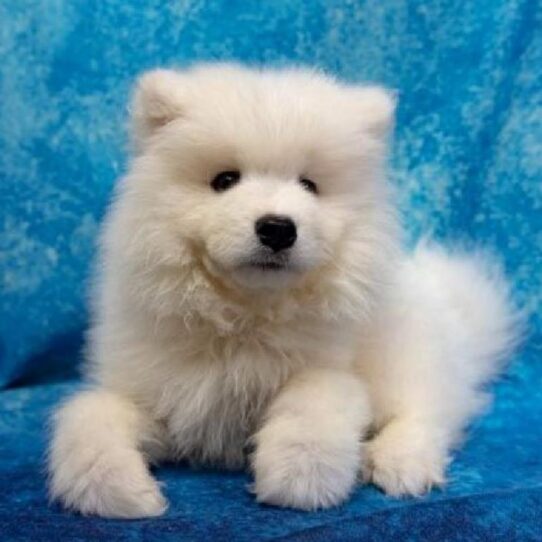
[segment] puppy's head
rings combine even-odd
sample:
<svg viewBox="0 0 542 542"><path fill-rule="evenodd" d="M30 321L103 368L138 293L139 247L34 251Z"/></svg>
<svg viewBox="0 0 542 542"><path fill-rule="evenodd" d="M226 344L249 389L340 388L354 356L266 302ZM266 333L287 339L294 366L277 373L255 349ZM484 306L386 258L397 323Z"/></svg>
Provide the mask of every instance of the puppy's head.
<svg viewBox="0 0 542 542"><path fill-rule="evenodd" d="M327 266L340 266L340 254L351 237L362 231L378 198L381 166L385 152L385 138L393 116L394 99L382 88L344 85L312 70L257 71L230 65L209 65L182 72L159 70L143 75L137 86L132 109L137 157L129 181L141 201L145 201L145 220L156 220L155 232L164 231L171 241L164 250L175 251L175 241L191 246L191 253L208 272L227 283L251 290L293 288L311 274Z"/></svg>

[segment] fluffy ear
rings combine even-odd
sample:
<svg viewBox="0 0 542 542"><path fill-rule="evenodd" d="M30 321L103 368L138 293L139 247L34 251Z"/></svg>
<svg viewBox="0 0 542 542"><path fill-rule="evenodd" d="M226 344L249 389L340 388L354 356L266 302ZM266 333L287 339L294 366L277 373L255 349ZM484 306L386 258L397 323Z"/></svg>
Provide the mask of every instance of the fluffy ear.
<svg viewBox="0 0 542 542"><path fill-rule="evenodd" d="M356 109L358 117L367 132L378 138L382 138L386 136L393 125L397 99L397 93L379 86L359 86L353 88L354 99L356 103Z"/></svg>
<svg viewBox="0 0 542 542"><path fill-rule="evenodd" d="M182 75L172 70L158 69L143 74L137 82L131 106L131 114L136 147L141 148L147 138L163 126L182 115L184 107Z"/></svg>

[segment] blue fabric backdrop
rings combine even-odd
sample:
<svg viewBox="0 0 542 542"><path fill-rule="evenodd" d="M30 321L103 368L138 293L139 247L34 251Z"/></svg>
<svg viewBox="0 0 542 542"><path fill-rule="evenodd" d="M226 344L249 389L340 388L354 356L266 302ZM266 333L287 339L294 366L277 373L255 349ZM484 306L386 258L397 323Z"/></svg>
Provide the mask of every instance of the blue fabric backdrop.
<svg viewBox="0 0 542 542"><path fill-rule="evenodd" d="M18 385L19 389L0 392L0 479L5 480L0 499L0 524L12 538L54 539L48 529L68 529L72 540L97 538L142 539L156 533L164 539L223 533L224 538L300 536L299 540L370 538L412 533L412 538L428 538L436 527L440 540L494 535L510 540L542 539L542 535L528 530L542 509L542 364L541 359L542 251L542 9L538 0L311 0L274 0L180 0L176 1L0 0L0 386ZM85 292L95 248L96 234L113 184L126 165L126 101L134 78L140 71L157 66L182 66L195 60L233 60L259 64L303 63L320 66L348 80L380 82L400 91L398 120L390 172L398 189L410 241L426 231L441 239L466 241L488 246L501 255L519 301L531 314L530 339L499 387L495 411L483 421L453 470L451 488L421 501L397 502L371 489L360 489L350 504L340 510L316 514L283 512L256 506L244 492L245 477L167 469L158 474L167 482L173 507L164 520L126 524L74 518L46 506L41 469L45 420L49 407L74 385L43 385L75 373L86 322ZM329 524L323 532L312 528Z"/></svg>

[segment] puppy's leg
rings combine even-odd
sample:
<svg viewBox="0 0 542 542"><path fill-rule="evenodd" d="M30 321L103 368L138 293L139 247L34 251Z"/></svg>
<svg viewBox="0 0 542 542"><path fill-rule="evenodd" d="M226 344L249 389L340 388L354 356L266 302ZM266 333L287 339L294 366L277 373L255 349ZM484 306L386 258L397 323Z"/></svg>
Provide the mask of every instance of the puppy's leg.
<svg viewBox="0 0 542 542"><path fill-rule="evenodd" d="M366 476L387 493L394 496L423 494L434 486L442 485L445 479L445 471L450 459L450 450L457 441L463 427L469 418L481 405L483 396L476 388L453 369L442 348L423 333L414 333L414 328L410 327L410 339L395 342L390 340L381 358L371 360L372 367L363 374L369 385L376 424L382 428L366 446Z"/></svg>
<svg viewBox="0 0 542 542"><path fill-rule="evenodd" d="M76 510L84 514L96 514L104 517L131 518L158 516L166 510L166 503L155 480L150 475L143 455L140 449L146 440L154 449L159 445L154 425L129 401L108 391L96 390L81 393L70 400L56 413L54 421L54 433L49 453L50 493L52 498L60 501L68 508Z"/></svg>
<svg viewBox="0 0 542 542"><path fill-rule="evenodd" d="M506 282L497 268L483 257L448 253L438 248L421 246L404 266L398 279L395 308L384 321L379 338L379 348L361 364L362 374L370 389L375 418L379 424L388 423L366 448L373 481L391 495L419 494L444 481L451 450L458 442L464 428L472 417L479 412L488 399L482 385L498 373L505 358L512 352L521 331L521 318L513 307Z"/></svg>
<svg viewBox="0 0 542 542"><path fill-rule="evenodd" d="M372 441L367 444L367 454L368 478L391 496L420 495L426 492L434 486L442 485L445 480L445 471L449 461L449 445L446 441L446 435L442 434L437 427L430 423L405 417L390 422Z"/></svg>
<svg viewBox="0 0 542 542"><path fill-rule="evenodd" d="M314 369L301 372L290 380L271 405L263 425L255 437L256 449L253 458L253 467L255 478L254 489L258 500L266 503L305 509L316 509L340 504L349 495L355 484L360 465L361 441L362 434L370 422L370 412L364 388L360 380L349 372L329 369Z"/></svg>

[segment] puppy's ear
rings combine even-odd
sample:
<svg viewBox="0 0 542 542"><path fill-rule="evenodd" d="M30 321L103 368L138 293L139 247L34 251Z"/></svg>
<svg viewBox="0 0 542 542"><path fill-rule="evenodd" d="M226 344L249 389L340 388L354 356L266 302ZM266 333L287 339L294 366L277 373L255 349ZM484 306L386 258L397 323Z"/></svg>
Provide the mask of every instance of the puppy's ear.
<svg viewBox="0 0 542 542"><path fill-rule="evenodd" d="M148 138L161 128L173 120L183 115L184 107L183 83L181 74L172 70L158 69L143 74L137 82L130 109L132 121L134 142L137 149L141 149Z"/></svg>
<svg viewBox="0 0 542 542"><path fill-rule="evenodd" d="M357 86L352 89L356 112L358 119L366 131L371 135L377 138L383 138L387 136L393 126L397 101L397 93L379 86Z"/></svg>

